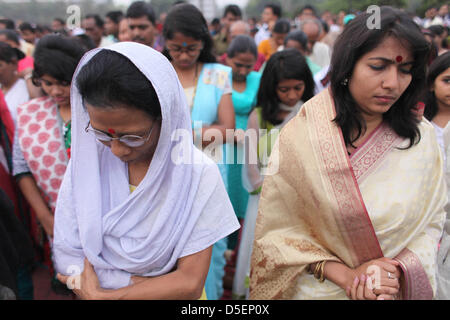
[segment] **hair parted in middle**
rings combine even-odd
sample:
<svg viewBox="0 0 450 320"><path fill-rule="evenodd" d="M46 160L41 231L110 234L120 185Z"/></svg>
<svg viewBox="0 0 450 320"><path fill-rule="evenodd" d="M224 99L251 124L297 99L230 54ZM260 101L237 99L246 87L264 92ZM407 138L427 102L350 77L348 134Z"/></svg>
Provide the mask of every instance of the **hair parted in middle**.
<svg viewBox="0 0 450 320"><path fill-rule="evenodd" d="M192 4L182 3L172 7L168 13L163 28L163 35L165 39L171 40L177 32L194 39L202 41L203 45L203 48L200 53L198 61L205 63L216 62L216 58L213 53L213 41L209 32L207 23L201 11ZM167 48L164 48L163 53L169 60L172 60Z"/></svg>
<svg viewBox="0 0 450 320"><path fill-rule="evenodd" d="M262 116L264 120L276 125L282 122L278 117L279 108L280 101L277 92L277 88L280 81L289 79L302 80L305 84L305 89L301 99L304 103L314 96L315 83L311 72L304 56L297 49L287 49L273 54L268 61L262 75L257 97L257 106L262 107Z"/></svg>

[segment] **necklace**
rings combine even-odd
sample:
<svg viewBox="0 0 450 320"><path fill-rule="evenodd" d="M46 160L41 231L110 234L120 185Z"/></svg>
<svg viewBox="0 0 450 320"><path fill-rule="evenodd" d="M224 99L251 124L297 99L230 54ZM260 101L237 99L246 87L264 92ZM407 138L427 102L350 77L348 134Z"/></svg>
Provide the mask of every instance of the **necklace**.
<svg viewBox="0 0 450 320"><path fill-rule="evenodd" d="M192 95L192 98L189 104L190 110L192 110L193 109L195 97L198 84L198 62L196 62L194 78L194 87Z"/></svg>

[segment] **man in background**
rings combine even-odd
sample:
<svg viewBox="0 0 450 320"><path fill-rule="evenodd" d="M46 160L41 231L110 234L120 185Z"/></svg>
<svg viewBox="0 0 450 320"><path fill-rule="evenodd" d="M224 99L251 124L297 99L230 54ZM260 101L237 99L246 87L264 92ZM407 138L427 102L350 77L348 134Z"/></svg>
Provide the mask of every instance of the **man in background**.
<svg viewBox="0 0 450 320"><path fill-rule="evenodd" d="M153 9L151 5L142 1L138 1L131 4L127 10L126 15L127 21L129 26L131 41L140 43L146 45L155 49L161 52L163 48L158 46L154 46L156 30L156 23L155 14Z"/></svg>
<svg viewBox="0 0 450 320"><path fill-rule="evenodd" d="M220 56L226 52L230 41L228 39L230 31L230 26L235 22L242 19L242 14L240 8L236 5L231 4L225 7L223 16L221 20L221 27L220 31L213 37L214 45L217 56Z"/></svg>
<svg viewBox="0 0 450 320"><path fill-rule="evenodd" d="M263 11L261 17L263 24L255 35L255 41L258 46L260 42L271 37L271 30L275 24L276 21L281 17L282 11L280 5L272 3L265 6Z"/></svg>
<svg viewBox="0 0 450 320"><path fill-rule="evenodd" d="M122 11L111 11L106 14L105 19L104 27L106 35L114 42L118 42L119 28L119 24L123 17L123 15Z"/></svg>
<svg viewBox="0 0 450 320"><path fill-rule="evenodd" d="M113 43L113 41L104 36L104 22L99 15L95 14L90 14L85 17L82 23L83 28L85 31L86 35L90 37L93 41L96 47L105 47Z"/></svg>

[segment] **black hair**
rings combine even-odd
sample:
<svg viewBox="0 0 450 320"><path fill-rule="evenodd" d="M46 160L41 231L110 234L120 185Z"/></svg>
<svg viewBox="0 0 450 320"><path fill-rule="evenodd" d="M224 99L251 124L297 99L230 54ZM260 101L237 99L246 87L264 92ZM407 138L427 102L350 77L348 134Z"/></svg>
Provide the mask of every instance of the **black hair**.
<svg viewBox="0 0 450 320"><path fill-rule="evenodd" d="M203 48L199 56L198 61L205 63L216 62L216 58L212 52L213 48L213 41L209 32L206 20L200 10L193 5L188 3L183 3L172 7L169 11L163 27L163 35L166 40L173 39L175 33L178 32L186 36L203 42ZM172 60L167 48L164 48L163 53L169 60Z"/></svg>
<svg viewBox="0 0 450 320"><path fill-rule="evenodd" d="M33 32L31 33L35 33L36 29L36 27L35 27L29 23L28 22L24 22L20 24L18 28L19 28L19 30L23 32L27 30Z"/></svg>
<svg viewBox="0 0 450 320"><path fill-rule="evenodd" d="M123 12L121 11L109 11L105 16L107 17L116 24L120 23L120 22L123 17Z"/></svg>
<svg viewBox="0 0 450 320"><path fill-rule="evenodd" d="M80 34L78 35L70 37L72 38L78 42L83 48L86 51L88 51L96 48L97 47L92 39L92 38L85 34Z"/></svg>
<svg viewBox="0 0 450 320"><path fill-rule="evenodd" d="M433 26L429 26L427 29L435 35L441 36L444 33L445 29L443 26L439 25L431 25Z"/></svg>
<svg viewBox="0 0 450 320"><path fill-rule="evenodd" d="M94 19L95 23L95 25L99 28L103 28L104 26L104 22L102 18L97 14L89 14L85 16L85 19Z"/></svg>
<svg viewBox="0 0 450 320"><path fill-rule="evenodd" d="M311 5L306 5L302 7L299 12L299 15L302 14L304 10L310 10L312 11L314 16L317 17L317 10Z"/></svg>
<svg viewBox="0 0 450 320"><path fill-rule="evenodd" d="M439 75L450 67L450 51L437 57L430 66L428 70L427 79L427 91L425 95L425 106L424 115L427 119L431 121L435 117L438 112L438 107L435 96L434 91L431 91L432 86L433 86L436 79Z"/></svg>
<svg viewBox="0 0 450 320"><path fill-rule="evenodd" d="M53 21L57 21L58 22L62 25L65 26L66 23L65 22L62 18L56 17L58 18L54 18Z"/></svg>
<svg viewBox="0 0 450 320"><path fill-rule="evenodd" d="M239 6L233 4L229 4L231 5L226 6L224 10L223 17L227 17L225 16L229 13L237 17L242 17L242 13L240 8L239 7Z"/></svg>
<svg viewBox="0 0 450 320"><path fill-rule="evenodd" d="M100 108L120 108L130 106L143 111L153 118L160 118L161 114L161 109L159 99L153 86L147 78L128 58L117 52L105 49L98 53L85 65L79 71L76 81L76 85L83 100L83 106L86 102L94 106Z"/></svg>
<svg viewBox="0 0 450 320"><path fill-rule="evenodd" d="M4 18L1 18L0 20L0 24L4 24L6 28L6 29L11 30L15 30L15 22L13 20Z"/></svg>
<svg viewBox="0 0 450 320"><path fill-rule="evenodd" d="M280 18L282 14L282 10L280 5L276 3L271 3L266 5L265 4L264 9L269 8L271 9L273 14Z"/></svg>
<svg viewBox="0 0 450 320"><path fill-rule="evenodd" d="M429 27L428 28L428 29L433 35L441 37L446 31L448 34L448 28L441 25L433 25ZM446 48L447 46L447 39L444 38L439 44L441 47Z"/></svg>
<svg viewBox="0 0 450 320"><path fill-rule="evenodd" d="M322 31L323 29L324 33L328 33L330 28L329 27L327 23L327 22L322 19L318 19L320 22L322 26Z"/></svg>
<svg viewBox="0 0 450 320"><path fill-rule="evenodd" d="M24 58L25 56L20 50L12 47L8 44L4 42L0 42L0 60L9 63L16 63L20 60Z"/></svg>
<svg viewBox="0 0 450 320"><path fill-rule="evenodd" d="M346 144L350 145L360 137L365 127L364 119L344 80L351 77L356 63L363 55L374 49L384 40L388 37L393 36L410 49L414 60L411 70L412 80L408 87L387 113L383 113L383 118L399 136L410 139L410 144L408 148L420 140L420 132L418 128L419 119L414 111L425 86L426 74L426 64L430 46L424 38L419 27L406 13L388 6L381 6L380 11L381 18L380 28L368 29L366 23L370 13L362 13L348 23L344 30L338 38L334 46L331 62L330 77L331 86L337 114L334 120L340 127ZM357 133L355 137L350 136L356 129Z"/></svg>
<svg viewBox="0 0 450 320"><path fill-rule="evenodd" d="M435 37L436 37L434 33L427 29L421 29L422 33L424 36L428 36L431 37L430 52L429 54L428 65L432 65L431 64L438 55L438 48L435 42Z"/></svg>
<svg viewBox="0 0 450 320"><path fill-rule="evenodd" d="M287 49L273 54L268 61L262 75L260 85L257 96L257 105L262 107L262 116L264 120L276 125L282 122L277 116L280 110L279 105L280 101L276 90L280 81L290 79L302 80L305 84L305 89L301 99L304 103L314 96L315 83L311 72L304 56L298 51L294 49Z"/></svg>
<svg viewBox="0 0 450 320"><path fill-rule="evenodd" d="M299 30L295 30L290 32L289 32L287 36L285 38L284 43L285 47L287 43L290 39L291 40L298 42L301 46L303 50L307 50L308 39L306 35L303 31Z"/></svg>
<svg viewBox="0 0 450 320"><path fill-rule="evenodd" d="M0 30L0 35L5 35L5 37L9 40L14 42L18 45L20 45L20 40L19 35L16 31L8 29L3 29L5 30Z"/></svg>
<svg viewBox="0 0 450 320"><path fill-rule="evenodd" d="M219 25L220 23L220 19L216 17L217 18L213 18L211 22L211 25Z"/></svg>
<svg viewBox="0 0 450 320"><path fill-rule="evenodd" d="M154 25L156 24L155 13L152 6L150 4L143 1L136 1L131 4L128 8L126 12L126 17L129 18L140 18L144 16Z"/></svg>
<svg viewBox="0 0 450 320"><path fill-rule="evenodd" d="M257 48L254 39L246 35L237 35L232 41L228 47L227 51L227 55L230 59L236 56L236 54L249 52L257 58L258 53L257 52Z"/></svg>
<svg viewBox="0 0 450 320"><path fill-rule="evenodd" d="M33 82L36 86L40 86L40 78L45 75L49 75L59 81L65 83L70 84L72 77L79 62L86 50L76 40L60 35L47 35L42 37L36 46L34 54L34 68L32 78Z"/></svg>
<svg viewBox="0 0 450 320"><path fill-rule="evenodd" d="M281 34L285 34L289 33L290 29L290 22L288 19L282 18L277 20L273 28L272 32L275 33Z"/></svg>

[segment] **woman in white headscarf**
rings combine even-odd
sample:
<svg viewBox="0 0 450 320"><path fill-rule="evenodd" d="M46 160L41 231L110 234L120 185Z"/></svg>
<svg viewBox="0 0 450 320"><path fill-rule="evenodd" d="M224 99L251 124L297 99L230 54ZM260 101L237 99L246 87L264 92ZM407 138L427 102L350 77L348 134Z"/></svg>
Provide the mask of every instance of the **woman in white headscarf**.
<svg viewBox="0 0 450 320"><path fill-rule="evenodd" d="M60 192L55 216L54 259L60 280L67 283L82 299L195 299L201 296L210 261L211 245L236 230L239 226L216 164L193 146L190 116L183 90L171 65L165 57L149 47L135 43L122 42L103 49L96 49L86 54L81 61L74 76L71 89L72 121L72 156Z"/></svg>

